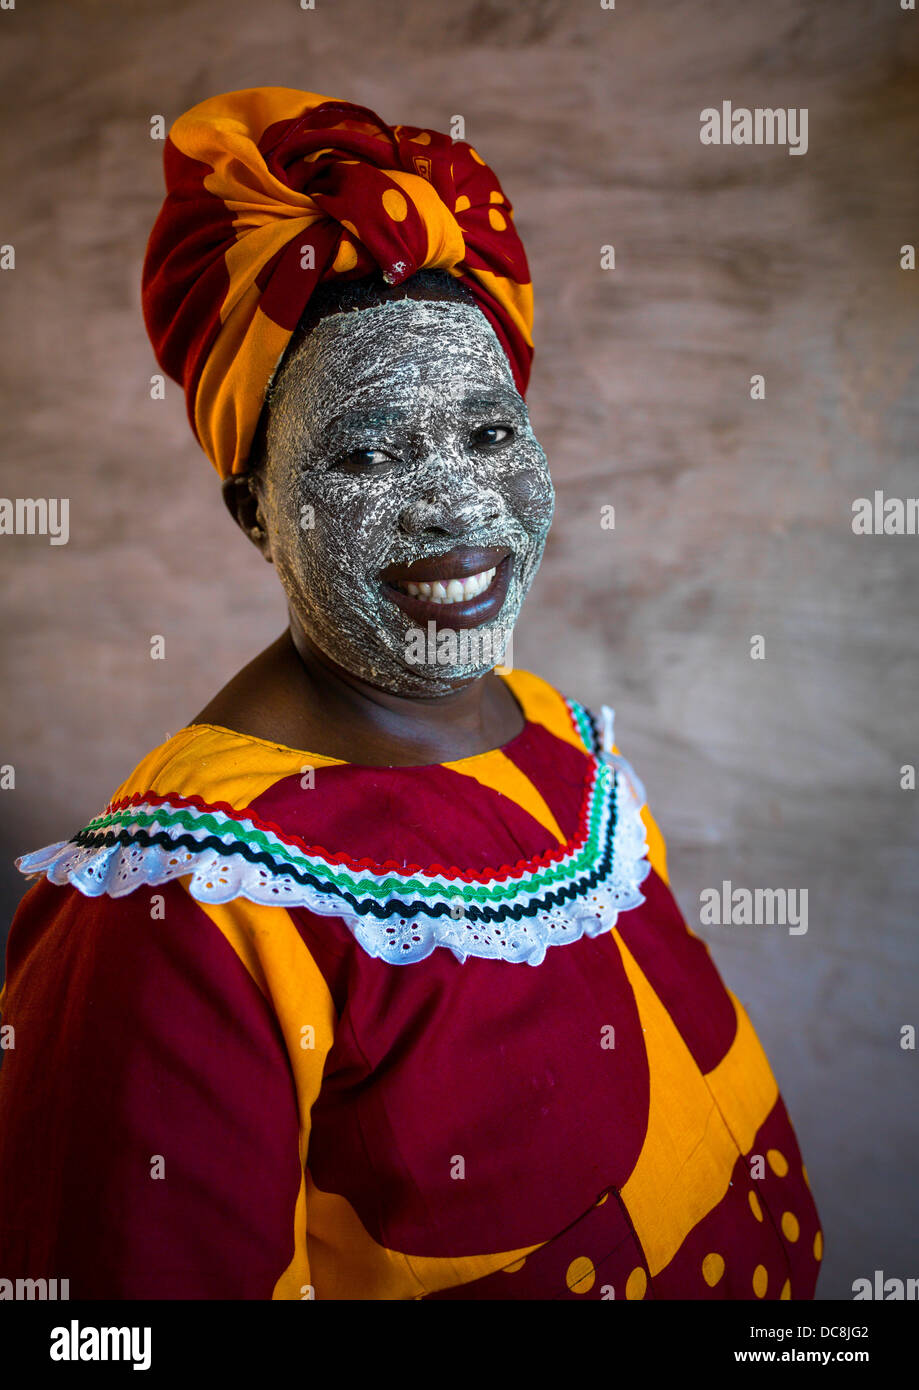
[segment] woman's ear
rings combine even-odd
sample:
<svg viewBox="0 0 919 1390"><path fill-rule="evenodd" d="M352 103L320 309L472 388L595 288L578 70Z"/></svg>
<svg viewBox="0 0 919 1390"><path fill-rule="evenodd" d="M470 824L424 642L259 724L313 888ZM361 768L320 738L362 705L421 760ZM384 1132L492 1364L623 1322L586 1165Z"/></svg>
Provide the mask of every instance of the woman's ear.
<svg viewBox="0 0 919 1390"><path fill-rule="evenodd" d="M224 480L222 487L224 501L232 517L242 530L258 548L269 563L273 562L267 529L262 512L258 483L255 473L234 474Z"/></svg>

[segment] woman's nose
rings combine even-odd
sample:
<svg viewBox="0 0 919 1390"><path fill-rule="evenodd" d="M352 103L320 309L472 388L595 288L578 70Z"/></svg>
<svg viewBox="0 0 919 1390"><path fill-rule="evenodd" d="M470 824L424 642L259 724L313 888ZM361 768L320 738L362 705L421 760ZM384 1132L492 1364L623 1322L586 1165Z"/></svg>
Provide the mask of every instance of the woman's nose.
<svg viewBox="0 0 919 1390"><path fill-rule="evenodd" d="M449 490L443 495L433 489L425 491L404 508L400 516L400 524L404 533L415 535L429 530L458 537L485 523L501 516L505 510L502 499L494 489L484 487L475 489L464 487L461 491Z"/></svg>

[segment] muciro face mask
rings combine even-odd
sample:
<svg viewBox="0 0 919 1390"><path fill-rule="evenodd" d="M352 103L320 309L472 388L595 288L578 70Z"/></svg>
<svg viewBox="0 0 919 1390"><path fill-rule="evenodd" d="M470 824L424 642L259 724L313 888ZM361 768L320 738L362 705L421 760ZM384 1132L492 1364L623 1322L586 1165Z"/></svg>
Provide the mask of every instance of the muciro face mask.
<svg viewBox="0 0 919 1390"><path fill-rule="evenodd" d="M315 645L336 664L383 690L414 696L442 695L499 664L544 549L555 502L548 467L496 334L477 307L456 302L405 299L322 318L281 370L273 391L267 435L262 500L274 559L290 608ZM438 585L437 561L460 547L482 547L482 569ZM407 579L400 573L411 564L415 575ZM479 561L468 553L465 568Z"/></svg>

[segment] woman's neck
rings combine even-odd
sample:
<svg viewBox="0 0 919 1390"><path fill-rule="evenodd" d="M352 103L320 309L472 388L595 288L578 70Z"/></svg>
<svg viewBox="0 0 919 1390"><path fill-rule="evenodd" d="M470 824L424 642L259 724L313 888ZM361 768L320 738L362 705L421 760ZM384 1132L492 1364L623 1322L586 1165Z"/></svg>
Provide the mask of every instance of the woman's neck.
<svg viewBox="0 0 919 1390"><path fill-rule="evenodd" d="M472 756L503 746L523 730L525 718L508 685L491 671L446 695L427 698L406 697L376 688L330 661L295 624L228 683L191 723L212 723L287 746L360 764L384 766L427 765Z"/></svg>

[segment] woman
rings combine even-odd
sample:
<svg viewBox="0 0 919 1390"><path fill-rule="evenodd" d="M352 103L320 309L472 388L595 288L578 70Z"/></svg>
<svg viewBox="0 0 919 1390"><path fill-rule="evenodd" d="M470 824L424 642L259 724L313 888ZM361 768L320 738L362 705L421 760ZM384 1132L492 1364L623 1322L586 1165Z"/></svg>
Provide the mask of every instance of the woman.
<svg viewBox="0 0 919 1390"><path fill-rule="evenodd" d="M144 275L145 318L160 364L185 386L195 434L222 477L230 512L279 573L291 626L185 728L142 761L98 818L72 839L18 861L41 879L24 898L10 935L4 1017L17 1039L0 1076L0 1266L23 1276L69 1279L71 1297L305 1299L812 1298L823 1241L795 1136L750 1021L684 923L667 886L665 851L635 775L613 746L611 711L595 715L533 674L498 665L542 554L553 508L551 481L523 402L532 351L530 277L506 196L475 150L430 130L386 125L369 110L289 89L254 89L209 100L176 122L166 149L167 198L150 241Z"/></svg>

